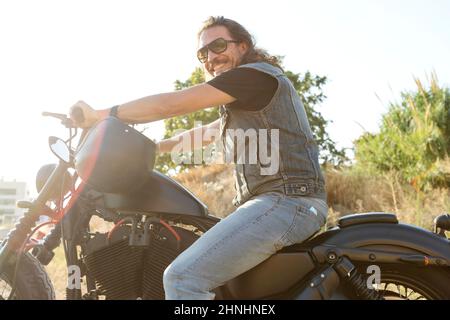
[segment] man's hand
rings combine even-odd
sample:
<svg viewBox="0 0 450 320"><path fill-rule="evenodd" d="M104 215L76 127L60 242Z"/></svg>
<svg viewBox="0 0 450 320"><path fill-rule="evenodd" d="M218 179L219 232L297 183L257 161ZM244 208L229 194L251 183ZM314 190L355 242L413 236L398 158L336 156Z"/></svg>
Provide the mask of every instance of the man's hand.
<svg viewBox="0 0 450 320"><path fill-rule="evenodd" d="M92 127L95 123L101 119L99 112L95 110L83 101L79 101L71 107L69 113L71 118L76 126L82 128L88 128Z"/></svg>

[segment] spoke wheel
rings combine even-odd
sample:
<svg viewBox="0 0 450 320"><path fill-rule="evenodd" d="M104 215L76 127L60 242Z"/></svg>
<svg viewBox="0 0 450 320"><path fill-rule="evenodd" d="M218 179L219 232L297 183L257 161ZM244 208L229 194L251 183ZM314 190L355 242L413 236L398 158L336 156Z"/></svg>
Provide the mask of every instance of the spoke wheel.
<svg viewBox="0 0 450 320"><path fill-rule="evenodd" d="M53 286L45 270L38 260L28 253L22 256L20 260L20 264L17 270L17 274L15 280L15 291L12 299L19 300L50 300L55 299L55 295ZM3 272L0 276L0 300L5 300L9 298L12 288L12 283L14 276L15 268L11 266L4 268Z"/></svg>
<svg viewBox="0 0 450 320"><path fill-rule="evenodd" d="M4 274L1 278L0 276L0 300L7 300L11 292L12 288L10 284L10 281L5 279L3 279L7 277ZM15 294L14 297L12 298L15 298Z"/></svg>
<svg viewBox="0 0 450 320"><path fill-rule="evenodd" d="M405 284L404 282L399 282L394 280L383 282L377 286L377 291L383 295L386 300L428 300L433 299L433 295L427 292L423 292L423 290L414 286Z"/></svg>
<svg viewBox="0 0 450 320"><path fill-rule="evenodd" d="M406 265L389 264L379 265L381 272L381 278L379 284L374 285L374 288L383 295L386 300L445 300L450 299L450 286L448 286L450 279L450 272L444 268L424 267L418 267ZM366 266L358 268L363 274Z"/></svg>

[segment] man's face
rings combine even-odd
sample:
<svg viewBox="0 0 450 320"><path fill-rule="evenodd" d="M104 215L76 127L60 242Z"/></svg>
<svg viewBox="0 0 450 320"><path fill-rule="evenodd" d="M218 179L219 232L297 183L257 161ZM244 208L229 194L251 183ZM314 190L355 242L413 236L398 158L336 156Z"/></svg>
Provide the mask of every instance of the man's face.
<svg viewBox="0 0 450 320"><path fill-rule="evenodd" d="M214 77L226 71L234 68L238 66L247 50L247 45L243 42L238 43L228 43L227 48L224 52L217 54L210 50L208 52L208 58L204 63L204 67L208 73ZM226 40L235 40L230 35L226 27L222 26L217 26L206 29L201 35L199 41L199 49L219 38L222 38Z"/></svg>

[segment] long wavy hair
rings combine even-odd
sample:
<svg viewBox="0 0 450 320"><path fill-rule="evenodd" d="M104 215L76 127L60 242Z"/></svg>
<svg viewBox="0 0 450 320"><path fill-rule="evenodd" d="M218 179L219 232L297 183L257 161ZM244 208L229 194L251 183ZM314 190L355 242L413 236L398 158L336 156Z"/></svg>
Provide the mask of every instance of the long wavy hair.
<svg viewBox="0 0 450 320"><path fill-rule="evenodd" d="M222 16L211 16L204 22L201 28L198 33L198 39L200 39L201 34L206 30L213 27L218 26L222 26L226 27L233 40L243 42L247 44L248 49L241 62L241 64L256 62L266 62L270 64L283 70L280 64L280 61L278 57L270 55L267 51L261 48L256 47L254 38L242 25L235 21L231 19L226 18Z"/></svg>

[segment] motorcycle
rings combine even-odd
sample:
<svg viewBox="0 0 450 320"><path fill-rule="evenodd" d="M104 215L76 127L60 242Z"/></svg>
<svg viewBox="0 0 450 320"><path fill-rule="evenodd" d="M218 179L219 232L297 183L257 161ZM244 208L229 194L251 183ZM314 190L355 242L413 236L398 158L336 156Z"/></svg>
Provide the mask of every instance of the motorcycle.
<svg viewBox="0 0 450 320"><path fill-rule="evenodd" d="M36 183L39 194L34 201L20 201L17 205L28 210L0 245L0 291L2 299L55 299L55 293L51 281L43 266L52 262L55 249L62 244L67 266L68 285L66 291L66 299L165 299L162 279L164 270L174 259L220 220L212 215L204 204L182 185L153 169L155 158L155 144L134 128L113 117L104 119L78 137L77 130L66 115L47 112L43 115L57 118L70 131L68 140L49 137L50 150L60 159L58 165L46 165L39 170ZM286 247L255 267L215 289L216 299L304 299L308 300L363 299L450 299L450 242L445 232L450 230L450 214L444 214L436 218L434 232L399 222L394 214L374 212L348 215L339 219L336 226L317 233L304 242ZM106 232L93 231L92 222L94 217L111 224ZM40 241L32 238L40 228L49 224L55 225ZM47 216L50 220L35 227L40 216ZM75 137L79 139L76 148L72 147Z"/></svg>

